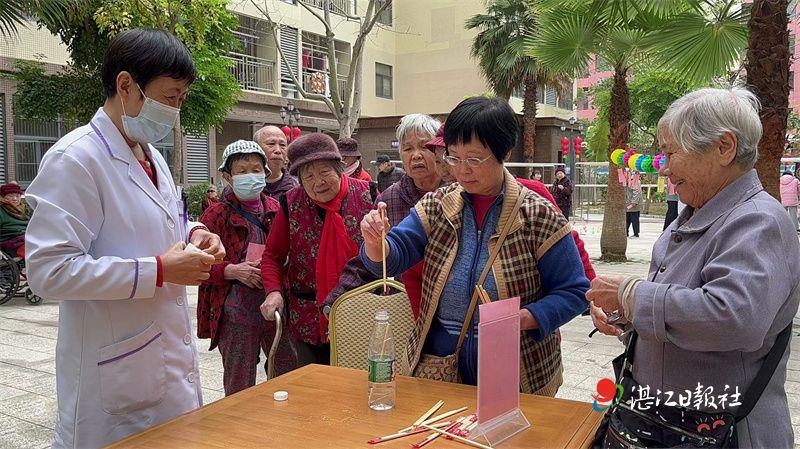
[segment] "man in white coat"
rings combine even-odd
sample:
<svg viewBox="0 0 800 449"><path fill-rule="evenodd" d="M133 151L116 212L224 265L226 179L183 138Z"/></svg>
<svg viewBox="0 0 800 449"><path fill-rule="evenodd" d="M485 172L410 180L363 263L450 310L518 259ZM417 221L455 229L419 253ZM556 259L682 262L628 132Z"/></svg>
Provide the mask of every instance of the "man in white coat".
<svg viewBox="0 0 800 449"><path fill-rule="evenodd" d="M61 300L56 360L58 410L53 447L88 448L105 445L202 406L198 356L188 311L186 285L197 285L209 277L210 266L225 256L219 238L197 223L187 222L187 212L163 156L149 144L162 140L172 130L196 70L187 48L168 32L137 29L121 33L111 42L101 69L106 101L89 123L61 138L44 156L38 175L27 191L27 199L34 211L26 234L28 278L32 290L39 296ZM200 250L186 249L188 241Z"/></svg>

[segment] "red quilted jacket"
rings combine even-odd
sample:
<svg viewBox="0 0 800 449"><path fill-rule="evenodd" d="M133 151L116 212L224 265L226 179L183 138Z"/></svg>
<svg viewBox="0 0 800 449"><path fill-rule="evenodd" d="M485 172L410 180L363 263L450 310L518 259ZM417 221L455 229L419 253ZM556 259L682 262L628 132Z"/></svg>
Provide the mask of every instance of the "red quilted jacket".
<svg viewBox="0 0 800 449"><path fill-rule="evenodd" d="M223 192L222 196L223 200L214 204L206 210L199 220L212 232L218 235L226 250L226 256L223 262L212 267L209 280L200 285L199 290L197 313L198 327L198 338L211 338L209 350L213 350L217 345L217 332L224 303L232 283L223 277L225 267L230 264L240 263L245 259L249 241L247 221L242 217L230 206L231 202L240 204L229 186ZM266 212L264 222L268 232L280 207L278 201L262 193L261 200Z"/></svg>

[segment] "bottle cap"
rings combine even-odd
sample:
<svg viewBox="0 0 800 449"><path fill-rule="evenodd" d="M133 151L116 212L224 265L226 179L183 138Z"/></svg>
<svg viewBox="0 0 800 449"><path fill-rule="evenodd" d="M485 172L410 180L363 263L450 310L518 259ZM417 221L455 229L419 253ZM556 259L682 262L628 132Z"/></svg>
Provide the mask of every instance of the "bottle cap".
<svg viewBox="0 0 800 449"><path fill-rule="evenodd" d="M387 321L389 320L389 316L388 311L384 310L380 310L375 312L375 320L380 321Z"/></svg>
<svg viewBox="0 0 800 449"><path fill-rule="evenodd" d="M274 392L273 397L275 401L284 401L288 400L288 392L286 391L278 391Z"/></svg>

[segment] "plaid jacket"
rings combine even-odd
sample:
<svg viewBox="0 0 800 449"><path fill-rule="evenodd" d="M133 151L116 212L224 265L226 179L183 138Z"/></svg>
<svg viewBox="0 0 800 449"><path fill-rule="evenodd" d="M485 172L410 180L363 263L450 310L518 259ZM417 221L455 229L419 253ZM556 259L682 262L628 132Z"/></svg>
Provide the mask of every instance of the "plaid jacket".
<svg viewBox="0 0 800 449"><path fill-rule="evenodd" d="M543 296L537 262L553 245L570 232L568 221L546 200L519 185L509 172L505 170L505 196L497 229L502 229L508 220L513 220L510 229L492 269L500 297L505 298L520 296L522 306L537 301ZM440 298L458 251L464 201L461 195L463 188L457 183L425 195L415 207L428 237L422 287L423 292L419 315L408 346L409 366L413 369L418 363L426 337L436 313ZM521 343L520 390L524 393L533 393L548 384L561 369L560 333L556 332L538 343L522 334ZM519 214L511 217L513 207L520 194L524 199ZM495 246L498 235L490 239L490 247Z"/></svg>

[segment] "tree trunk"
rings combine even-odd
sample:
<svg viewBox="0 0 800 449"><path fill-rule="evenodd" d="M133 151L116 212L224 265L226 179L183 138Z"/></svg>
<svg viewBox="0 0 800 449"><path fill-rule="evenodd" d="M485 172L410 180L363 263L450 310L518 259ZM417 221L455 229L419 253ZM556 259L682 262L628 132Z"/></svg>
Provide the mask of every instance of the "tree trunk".
<svg viewBox="0 0 800 449"><path fill-rule="evenodd" d="M524 148L525 162L531 163L534 162L535 146L537 103L537 80L535 75L527 75L524 80L523 118L523 122L524 126L523 130ZM526 170L528 179L532 177L532 167Z"/></svg>
<svg viewBox="0 0 800 449"><path fill-rule="evenodd" d="M625 192L617 176L616 165L610 164L608 180L608 185L601 237L601 261L626 261L627 240L625 226ZM609 120L610 124L608 157L615 148L623 148L627 145L629 138L631 113L626 76L627 69L618 64L615 68L614 81L612 88Z"/></svg>
<svg viewBox="0 0 800 449"><path fill-rule="evenodd" d="M174 144L171 156L170 166L173 178L176 185L182 185L184 180L183 157L184 150L182 128L179 123L173 128L173 138Z"/></svg>
<svg viewBox="0 0 800 449"><path fill-rule="evenodd" d="M747 75L747 85L761 102L760 116L763 130L763 134L758 146L759 157L756 166L757 173L766 191L779 200L780 159L786 146L786 132L788 113L788 100L789 94L788 77L790 62L790 56L788 46L788 19L787 14L788 0L755 0L753 4L749 25L749 41L745 68Z"/></svg>

